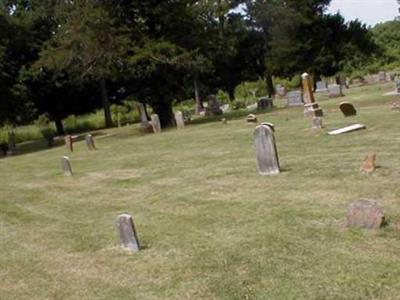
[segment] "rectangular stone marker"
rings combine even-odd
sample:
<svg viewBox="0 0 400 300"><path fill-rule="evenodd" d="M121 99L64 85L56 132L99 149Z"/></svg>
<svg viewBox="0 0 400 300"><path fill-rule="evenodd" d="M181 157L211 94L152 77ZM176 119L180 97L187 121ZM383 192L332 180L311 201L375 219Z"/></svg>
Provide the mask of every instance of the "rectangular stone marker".
<svg viewBox="0 0 400 300"><path fill-rule="evenodd" d="M151 120L154 133L161 133L161 126L159 118L160 117L156 114L152 114L151 116Z"/></svg>
<svg viewBox="0 0 400 300"><path fill-rule="evenodd" d="M87 134L85 137L86 144L89 150L96 150L96 149L93 136L91 134Z"/></svg>
<svg viewBox="0 0 400 300"><path fill-rule="evenodd" d="M338 129L328 132L329 135L336 135L351 132L360 130L365 129L366 129L366 126L361 124L355 124L342 128Z"/></svg>
<svg viewBox="0 0 400 300"><path fill-rule="evenodd" d="M316 81L316 92L326 92L328 91L326 82L322 81L318 81L317 83Z"/></svg>
<svg viewBox="0 0 400 300"><path fill-rule="evenodd" d="M66 135L64 138L66 147L69 152L73 152L73 140L71 135Z"/></svg>
<svg viewBox="0 0 400 300"><path fill-rule="evenodd" d="M73 174L71 165L69 157L65 156L64 155L61 159L61 167L64 174L64 175L68 176L72 176Z"/></svg>
<svg viewBox="0 0 400 300"><path fill-rule="evenodd" d="M380 82L385 82L386 80L386 73L385 71L381 71L378 73L379 81Z"/></svg>
<svg viewBox="0 0 400 300"><path fill-rule="evenodd" d="M342 92L342 88L341 85L333 84L335 85L329 85L328 87L329 93L329 97L331 98L335 98L343 96Z"/></svg>
<svg viewBox="0 0 400 300"><path fill-rule="evenodd" d="M287 106L302 106L304 105L303 100L302 92L300 91L292 91L288 93L287 94Z"/></svg>
<svg viewBox="0 0 400 300"><path fill-rule="evenodd" d="M176 124L178 129L184 129L185 127L185 125L183 115L181 111L177 111L176 113L175 111L175 118Z"/></svg>
<svg viewBox="0 0 400 300"><path fill-rule="evenodd" d="M266 125L260 125L255 128L254 134L254 141L256 150L257 164L260 175L271 175L280 173L280 169L278 155L275 140L274 132L272 128Z"/></svg>
<svg viewBox="0 0 400 300"><path fill-rule="evenodd" d="M378 204L376 200L362 199L352 203L348 205L347 212L347 226L351 228L379 229L383 225L385 218L384 211L382 207Z"/></svg>
<svg viewBox="0 0 400 300"><path fill-rule="evenodd" d="M262 97L258 99L257 104L257 109L259 110L272 109L273 107L273 100L270 98L266 97Z"/></svg>
<svg viewBox="0 0 400 300"><path fill-rule="evenodd" d="M116 224L120 239L121 245L124 248L133 252L136 252L140 250L140 245L139 241L133 221L132 217L128 214L122 214L118 216Z"/></svg>

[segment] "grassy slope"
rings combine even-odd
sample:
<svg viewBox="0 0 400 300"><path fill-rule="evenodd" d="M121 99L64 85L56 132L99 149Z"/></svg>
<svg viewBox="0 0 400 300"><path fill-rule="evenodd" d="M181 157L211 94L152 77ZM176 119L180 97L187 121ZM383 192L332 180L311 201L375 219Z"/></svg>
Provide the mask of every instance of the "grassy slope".
<svg viewBox="0 0 400 300"><path fill-rule="evenodd" d="M384 92L394 88L389 85L346 90L347 98L319 101L326 114L324 121L327 130L355 122L367 124L368 130L334 137L310 133L308 120L303 117L301 108L283 109L259 116L260 121L270 121L276 125L276 136L283 173L273 177L262 177L257 174L252 143L253 125L247 125L241 118L224 126L218 122L187 127L184 131L169 130L159 135L135 136L133 127L109 131L109 135L97 139L99 151L90 153L82 142L76 144L76 152L70 155L76 176L68 178L59 173L59 159L65 152L63 147L0 160L0 299L266 299L396 299L400 293L400 234L393 225L400 219L400 197L399 112L390 111L388 104L394 98L381 96ZM382 199L390 225L376 233L343 229L346 204L362 197ZM119 249L114 224L117 215L125 211L133 215L144 251L130 256ZM379 168L371 177L359 174L359 165L368 151L376 151ZM338 102L352 100L360 114L353 118L344 118L338 110Z"/></svg>

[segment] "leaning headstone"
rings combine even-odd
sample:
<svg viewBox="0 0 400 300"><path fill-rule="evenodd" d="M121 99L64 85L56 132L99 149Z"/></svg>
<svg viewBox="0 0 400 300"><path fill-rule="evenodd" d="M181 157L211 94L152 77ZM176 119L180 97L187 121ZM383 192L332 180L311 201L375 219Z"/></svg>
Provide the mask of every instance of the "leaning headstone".
<svg viewBox="0 0 400 300"><path fill-rule="evenodd" d="M276 174L280 173L280 169L278 156L275 139L274 132L269 126L265 125L260 125L255 128L254 134L254 141L256 150L257 164L260 175L269 175Z"/></svg>
<svg viewBox="0 0 400 300"><path fill-rule="evenodd" d="M266 97L262 97L258 99L257 104L257 109L259 110L272 109L273 107L273 99L271 98Z"/></svg>
<svg viewBox="0 0 400 300"><path fill-rule="evenodd" d="M176 125L178 129L184 129L185 127L185 125L182 112L181 111L177 111L176 113L175 111L175 117Z"/></svg>
<svg viewBox="0 0 400 300"><path fill-rule="evenodd" d="M8 150L10 155L11 155L15 154L16 150L16 139L15 134L12 130L11 132L8 132Z"/></svg>
<svg viewBox="0 0 400 300"><path fill-rule="evenodd" d="M376 168L375 162L376 158L376 154L374 152L370 152L366 157L361 166L360 169L361 172L366 174L370 174L374 172Z"/></svg>
<svg viewBox="0 0 400 300"><path fill-rule="evenodd" d="M331 98L335 98L343 96L342 92L342 88L341 85L333 84L335 85L330 85L328 86L329 96Z"/></svg>
<svg viewBox="0 0 400 300"><path fill-rule="evenodd" d="M305 73L301 75L303 76L302 77L303 95L305 104L304 105L304 115L307 117L321 117L323 116L323 112L316 101L313 93L312 88L311 80L309 74Z"/></svg>
<svg viewBox="0 0 400 300"><path fill-rule="evenodd" d="M328 91L326 82L322 81L318 81L317 83L316 81L316 92L326 92Z"/></svg>
<svg viewBox="0 0 400 300"><path fill-rule="evenodd" d="M304 105L303 100L303 96L301 91L292 91L288 93L287 94L287 106L302 106Z"/></svg>
<svg viewBox="0 0 400 300"><path fill-rule="evenodd" d="M383 207L380 206L376 200L364 199L359 200L348 205L347 212L347 227L354 228L374 229L378 229L384 224L385 218Z"/></svg>
<svg viewBox="0 0 400 300"><path fill-rule="evenodd" d="M66 135L64 138L66 147L69 152L73 152L73 140L71 135Z"/></svg>
<svg viewBox="0 0 400 300"><path fill-rule="evenodd" d="M275 132L275 128L274 124L273 124L269 122L263 122L261 123L260 124L260 125L264 125L270 127L273 132Z"/></svg>
<svg viewBox="0 0 400 300"><path fill-rule="evenodd" d="M140 249L140 245L139 241L133 221L132 217L128 214L122 214L118 216L116 224L120 239L121 246L126 249L133 252L138 252Z"/></svg>
<svg viewBox="0 0 400 300"><path fill-rule="evenodd" d="M357 114L357 112L353 105L351 103L347 102L341 102L339 107L341 111L345 117L353 116Z"/></svg>
<svg viewBox="0 0 400 300"><path fill-rule="evenodd" d="M222 111L215 95L209 95L207 99L208 100L208 104L206 110L206 115L213 116L220 115L223 113Z"/></svg>
<svg viewBox="0 0 400 300"><path fill-rule="evenodd" d="M246 119L247 122L250 123L257 123L258 120L257 119L256 115L252 114L249 114Z"/></svg>
<svg viewBox="0 0 400 300"><path fill-rule="evenodd" d="M71 176L73 175L72 168L69 157L65 156L64 155L61 159L61 167L64 174L64 175Z"/></svg>
<svg viewBox="0 0 400 300"><path fill-rule="evenodd" d="M338 129L328 132L329 135L336 135L340 134L347 133L364 129L366 129L366 126L362 124L355 124L353 125L347 126L343 128Z"/></svg>
<svg viewBox="0 0 400 300"><path fill-rule="evenodd" d="M159 118L160 117L156 114L152 114L151 117L151 122L153 129L154 133L161 133L161 126Z"/></svg>
<svg viewBox="0 0 400 300"><path fill-rule="evenodd" d="M88 149L91 150L96 150L94 139L92 135L91 134L87 134L85 137L85 141Z"/></svg>

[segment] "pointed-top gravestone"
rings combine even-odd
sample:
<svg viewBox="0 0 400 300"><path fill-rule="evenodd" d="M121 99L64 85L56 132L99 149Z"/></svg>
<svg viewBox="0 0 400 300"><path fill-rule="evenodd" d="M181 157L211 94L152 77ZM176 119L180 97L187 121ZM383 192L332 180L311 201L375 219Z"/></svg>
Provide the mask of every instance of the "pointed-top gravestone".
<svg viewBox="0 0 400 300"><path fill-rule="evenodd" d="M128 214L122 214L118 216L116 224L120 239L121 245L121 246L130 251L135 252L139 251L140 249L140 245L139 241L133 221L132 217Z"/></svg>
<svg viewBox="0 0 400 300"><path fill-rule="evenodd" d="M382 207L378 203L376 200L364 199L351 203L348 207L347 210L347 226L351 228L377 229L379 229L383 225L385 218L384 211Z"/></svg>
<svg viewBox="0 0 400 300"><path fill-rule="evenodd" d="M353 116L357 114L357 112L353 105L351 103L347 102L341 102L340 105L340 109L345 117Z"/></svg>
<svg viewBox="0 0 400 300"><path fill-rule="evenodd" d="M151 120L154 133L161 133L161 126L159 116L156 114L152 114L151 116Z"/></svg>
<svg viewBox="0 0 400 300"><path fill-rule="evenodd" d="M249 114L246 119L247 122L250 123L257 123L258 119L257 121L257 116L253 114Z"/></svg>
<svg viewBox="0 0 400 300"><path fill-rule="evenodd" d="M96 150L96 149L93 136L91 134L87 134L85 138L86 144L89 150Z"/></svg>
<svg viewBox="0 0 400 300"><path fill-rule="evenodd" d="M61 167L64 174L64 175L71 176L73 175L71 164L69 158L70 157L64 156L61 159Z"/></svg>
<svg viewBox="0 0 400 300"><path fill-rule="evenodd" d="M269 126L265 125L260 125L255 128L254 134L254 141L256 150L257 164L260 175L269 175L276 174L280 173L280 169L278 155L276 147L275 139L273 130Z"/></svg>
<svg viewBox="0 0 400 300"><path fill-rule="evenodd" d="M177 111L176 113L175 111L175 118L177 129L184 129L185 127L185 125L183 115L181 111Z"/></svg>
<svg viewBox="0 0 400 300"><path fill-rule="evenodd" d="M73 140L71 135L66 135L64 139L65 139L65 143L66 147L69 152L73 152Z"/></svg>

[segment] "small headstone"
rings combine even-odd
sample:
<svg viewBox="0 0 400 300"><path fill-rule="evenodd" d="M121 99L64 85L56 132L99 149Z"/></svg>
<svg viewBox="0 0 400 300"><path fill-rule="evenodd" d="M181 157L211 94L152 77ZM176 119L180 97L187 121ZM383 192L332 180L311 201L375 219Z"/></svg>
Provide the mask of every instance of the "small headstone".
<svg viewBox="0 0 400 300"><path fill-rule="evenodd" d="M317 83L316 81L316 92L326 92L328 91L326 82L322 81L318 81Z"/></svg>
<svg viewBox="0 0 400 300"><path fill-rule="evenodd" d="M323 128L322 123L322 118L320 117L313 117L312 120L312 130L319 130Z"/></svg>
<svg viewBox="0 0 400 300"><path fill-rule="evenodd" d="M96 150L96 149L93 136L91 134L87 134L85 137L86 144L88 149L91 150Z"/></svg>
<svg viewBox="0 0 400 300"><path fill-rule="evenodd" d="M69 158L70 157L64 156L61 159L61 167L64 174L64 175L71 176L73 175L71 164Z"/></svg>
<svg viewBox="0 0 400 300"><path fill-rule="evenodd" d="M264 125L270 127L271 128L273 132L275 132L275 128L274 124L273 124L269 122L264 122L260 123L260 125Z"/></svg>
<svg viewBox="0 0 400 300"><path fill-rule="evenodd" d="M257 109L259 110L272 109L273 105L273 100L270 98L266 97L262 97L258 99L257 104Z"/></svg>
<svg viewBox="0 0 400 300"><path fill-rule="evenodd" d="M365 159L360 168L361 173L370 174L374 172L376 168L375 162L376 158L376 154L373 152L369 152L371 153L368 153Z"/></svg>
<svg viewBox="0 0 400 300"><path fill-rule="evenodd" d="M151 117L151 122L153 129L154 133L161 133L161 126L159 118L160 117L156 114L152 114Z"/></svg>
<svg viewBox="0 0 400 300"><path fill-rule="evenodd" d="M386 73L385 71L381 71L378 73L379 81L380 82L385 82L386 80Z"/></svg>
<svg viewBox="0 0 400 300"><path fill-rule="evenodd" d="M223 113L222 111L215 95L209 95L207 99L208 100L208 104L206 110L206 115L213 116L220 115Z"/></svg>
<svg viewBox="0 0 400 300"><path fill-rule="evenodd" d="M278 155L275 140L274 131L269 126L265 125L260 125L255 128L254 134L254 141L256 150L257 164L260 175L265 175L280 174L280 169Z"/></svg>
<svg viewBox="0 0 400 300"><path fill-rule="evenodd" d="M287 106L302 106L304 105L303 100L302 92L300 91L292 91L287 93Z"/></svg>
<svg viewBox="0 0 400 300"><path fill-rule="evenodd" d="M355 124L353 125L347 126L343 128L338 129L328 132L329 135L336 135L340 134L347 133L364 129L366 129L366 126L362 124Z"/></svg>
<svg viewBox="0 0 400 300"><path fill-rule="evenodd" d="M177 111L176 113L175 111L175 118L176 124L178 129L184 129L185 127L185 125L182 112L181 111Z"/></svg>
<svg viewBox="0 0 400 300"><path fill-rule="evenodd" d="M374 229L378 229L384 224L385 218L384 211L382 207L378 204L376 200L362 199L352 203L348 205L347 212L347 227L354 228Z"/></svg>
<svg viewBox="0 0 400 300"><path fill-rule="evenodd" d="M287 92L286 93L286 88L282 85L277 85L276 87L276 91L279 96L282 97L286 96Z"/></svg>
<svg viewBox="0 0 400 300"><path fill-rule="evenodd" d="M252 114L249 114L246 119L247 122L250 123L257 123L258 121L256 115Z"/></svg>
<svg viewBox="0 0 400 300"><path fill-rule="evenodd" d="M341 85L333 84L335 85L330 85L328 86L329 96L330 98L334 98L341 97L343 96L342 92L342 88Z"/></svg>
<svg viewBox="0 0 400 300"><path fill-rule="evenodd" d="M357 112L353 105L351 103L347 102L341 102L339 107L341 111L345 117L353 116L357 114Z"/></svg>
<svg viewBox="0 0 400 300"><path fill-rule="evenodd" d="M227 123L227 119L226 118L222 118L221 121L222 124L226 125Z"/></svg>
<svg viewBox="0 0 400 300"><path fill-rule="evenodd" d="M140 249L140 245L139 241L133 221L132 217L128 214L122 214L118 216L116 224L120 239L121 246L126 249L133 252L138 252Z"/></svg>
<svg viewBox="0 0 400 300"><path fill-rule="evenodd" d="M73 152L73 140L71 135L66 135L64 138L66 147L69 152Z"/></svg>

